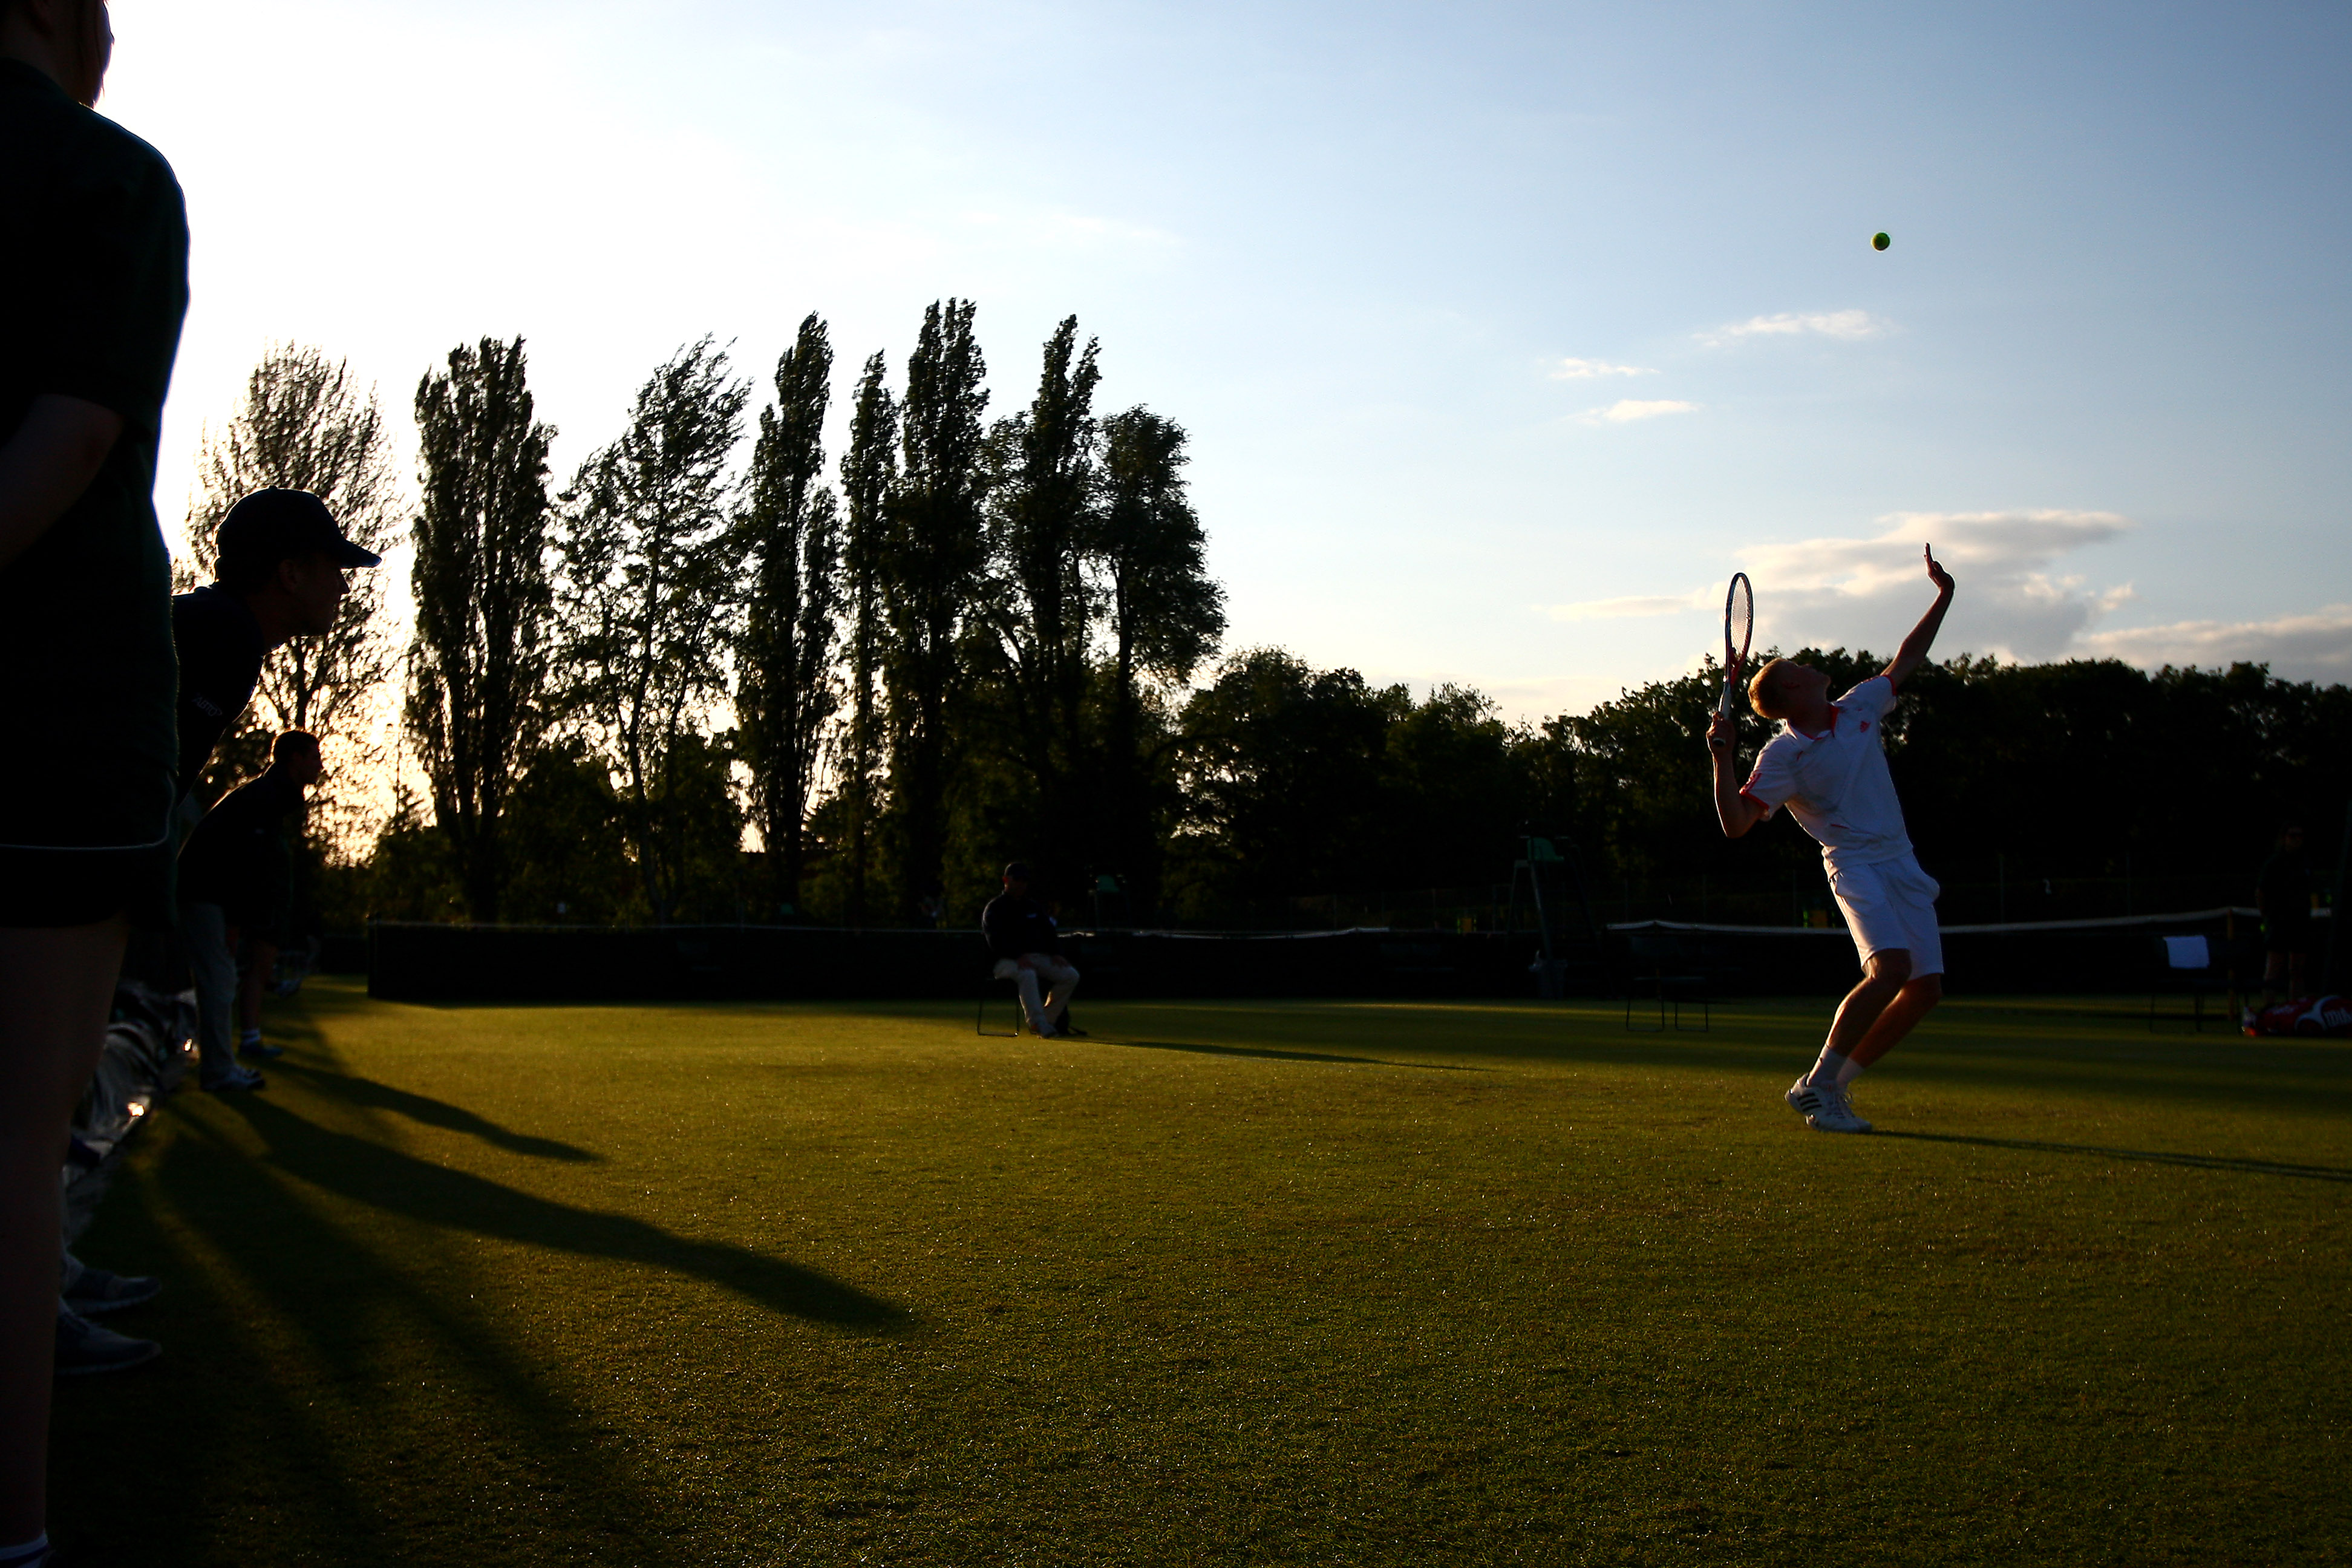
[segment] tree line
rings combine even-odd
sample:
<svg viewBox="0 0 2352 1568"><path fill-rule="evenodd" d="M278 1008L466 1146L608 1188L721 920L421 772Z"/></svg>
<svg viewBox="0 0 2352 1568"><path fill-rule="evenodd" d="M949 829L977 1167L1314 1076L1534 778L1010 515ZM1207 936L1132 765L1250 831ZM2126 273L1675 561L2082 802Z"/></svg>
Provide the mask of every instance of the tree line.
<svg viewBox="0 0 2352 1568"><path fill-rule="evenodd" d="M332 829L383 748L352 722L390 665L380 597L354 600L331 679L342 709L310 718L340 740L345 782L312 834L327 904L476 919L826 919L933 921L1005 854L1025 855L1058 887L1152 873L1166 801L1151 756L1169 701L1222 641L1224 595L1206 572L1204 532L1188 498L1186 431L1149 406L1098 411L1099 345L1066 319L1043 346L1034 396L993 420L972 302L950 299L929 307L900 377L877 352L848 388L847 445L832 465L824 447L835 369L826 322L806 318L750 421L752 389L711 338L684 346L641 385L621 432L559 486L549 467L555 430L536 416L522 340L462 344L417 385L413 637L399 667L403 736L423 775L365 852L334 856ZM243 411L208 451L205 481L189 523L202 568L212 528L235 497L261 483L300 484L327 497L363 542L383 546L382 417L316 350L276 350L255 374ZM259 732L298 721L279 670L322 650L283 652L225 773L239 772ZM364 454L360 477L318 460L347 448Z"/></svg>
<svg viewBox="0 0 2352 1568"><path fill-rule="evenodd" d="M2049 903L2049 882L2141 883L2179 908L2251 903L2255 872L2289 821L2309 829L2314 868L2332 877L2352 801L2352 688L2282 679L2259 664L2148 671L2112 659L2021 665L1965 655L1922 666L1885 722L1890 765L1922 863L1944 886L1946 921L2120 913L2120 904ZM1690 828L1712 818L1707 773L1689 761L1696 717L1720 685L1708 670L1642 687L1582 716L1548 721L1541 733L1573 758L1578 795L1577 829L1609 876L1752 890L1757 915L1787 907L1791 888L1824 906L1817 852L1786 815L1735 844ZM1886 660L1869 651L1807 648L1794 655L1825 668L1837 690L1876 672ZM1743 764L1765 737L1766 725L1745 721Z"/></svg>
<svg viewBox="0 0 2352 1568"><path fill-rule="evenodd" d="M1507 885L1520 835L1545 836L1575 856L1599 914L1782 922L1829 904L1816 847L1786 815L1735 843L1717 831L1702 734L1721 679L1712 666L1631 689L1585 713L1512 725L1478 692L1444 686L1417 701L1404 687L1374 688L1350 670L1318 670L1276 649L1227 658L1175 713L1171 749L1177 800L1170 851L1175 912L1207 921L1306 894L1332 893L1375 911L1380 892ZM2283 680L2258 665L2147 671L2109 659L2021 665L1964 655L1916 671L1885 725L1890 763L1922 861L1946 885L1948 920L2118 913L2111 902L2047 902L2047 884L2140 882L2181 907L2248 902L2255 872L2288 821L2309 828L2315 868L2331 874L2352 796L2352 688ZM1804 648L1791 654L1825 669L1839 690L1878 671L1885 659L1865 650ZM1743 767L1772 728L1751 715L1742 719ZM2004 908L1993 899L2004 878L2016 890Z"/></svg>
<svg viewBox="0 0 2352 1568"><path fill-rule="evenodd" d="M1481 693L1449 685L1421 697L1269 647L1223 652L1223 601L1187 489L1184 428L1149 407L1097 412L1098 345L1065 320L1044 343L1027 403L996 418L969 300L932 304L898 375L877 352L845 384L844 449L825 450L837 377L825 321L809 315L758 395L711 338L683 346L640 386L618 435L558 483L520 339L461 344L416 385L417 486L404 510L375 401L315 349L275 349L254 372L240 415L207 447L189 528L200 568L219 512L265 482L317 490L369 548L386 549L407 525L415 616L403 650L381 584L363 573L337 632L276 653L244 731L216 762L214 789L255 768L267 732L294 723L323 732L338 771L310 824L307 899L319 923L345 929L366 918L971 923L1005 858L1027 858L1073 913L1202 925L1262 923L1286 900L1505 881L1522 835L1553 837L1597 886L1698 886L1753 919L1820 897L1815 852L1789 822L1730 845L1715 831L1700 734L1717 675L1704 668L1536 725L1507 722ZM1921 669L1886 735L1922 858L1945 882L2167 872L2234 888L2289 816L2332 847L2352 773L2352 691L2279 679L2259 666L2147 672L2107 660L2021 666L1963 657ZM1878 667L1868 652L1806 649L1843 686ZM389 822L368 822L367 786L390 765L402 780ZM369 727L388 683L398 684L398 734Z"/></svg>

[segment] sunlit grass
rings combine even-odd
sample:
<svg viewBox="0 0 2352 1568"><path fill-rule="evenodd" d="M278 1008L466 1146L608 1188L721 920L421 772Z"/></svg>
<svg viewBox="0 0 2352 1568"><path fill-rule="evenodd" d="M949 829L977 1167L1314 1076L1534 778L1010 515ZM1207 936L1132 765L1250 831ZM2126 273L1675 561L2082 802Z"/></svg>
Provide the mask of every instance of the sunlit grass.
<svg viewBox="0 0 2352 1568"><path fill-rule="evenodd" d="M162 1272L167 1295L117 1322L168 1344L155 1368L60 1390L58 1522L100 1563L1041 1563L2335 1561L2352 1550L2347 1208L2347 1047L2149 1033L2126 1003L1953 1004L1860 1092L1885 1137L1808 1134L1778 1097L1816 1045L1823 1005L1719 1007L1707 1034L1628 1035L1612 1005L1083 1004L1094 1040L976 1039L969 1009L866 1006L425 1007L370 1002L351 985L319 982L277 1017L291 1051L261 1097L179 1096L157 1119L81 1251L100 1265Z"/></svg>

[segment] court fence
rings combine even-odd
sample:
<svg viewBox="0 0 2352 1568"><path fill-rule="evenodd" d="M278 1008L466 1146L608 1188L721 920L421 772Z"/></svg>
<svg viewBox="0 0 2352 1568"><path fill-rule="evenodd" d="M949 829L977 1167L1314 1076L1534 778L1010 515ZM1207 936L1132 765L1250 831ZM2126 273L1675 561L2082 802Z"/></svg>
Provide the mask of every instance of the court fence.
<svg viewBox="0 0 2352 1568"><path fill-rule="evenodd" d="M412 1003L687 1000L971 1000L1000 988L977 931L865 930L740 925L605 928L385 922L368 928L367 971L371 995ZM1280 934L1139 931L1070 931L1064 940L1094 998L1329 997L1533 998L1539 994L1537 939L1532 933L1360 928ZM2215 959L2247 984L2258 983L2262 952L2254 910L2222 908L2102 920L1944 927L1948 990L1954 994L2145 994L2168 979L2163 937L2204 936ZM1639 994L1668 979L1716 997L1837 994L1855 981L1857 956L1844 930L1651 921L1615 923L1574 941L1558 954L1565 996L1593 998Z"/></svg>

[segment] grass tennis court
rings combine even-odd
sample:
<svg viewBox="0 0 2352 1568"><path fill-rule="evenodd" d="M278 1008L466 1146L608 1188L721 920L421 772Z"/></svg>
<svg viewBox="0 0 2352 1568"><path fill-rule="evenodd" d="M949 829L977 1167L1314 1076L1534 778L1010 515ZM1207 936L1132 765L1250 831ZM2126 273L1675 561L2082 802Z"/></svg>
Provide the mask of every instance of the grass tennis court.
<svg viewBox="0 0 2352 1568"><path fill-rule="evenodd" d="M2149 1035L2124 1003L1950 1003L1857 1097L1889 1137L1810 1134L1777 1099L1816 1045L1826 1003L1721 1007L1709 1035L1626 1036L1612 1005L1084 1003L1091 1040L975 1039L968 1006L425 1007L371 1002L349 983L316 982L278 1017L289 1053L261 1097L176 1096L142 1142L79 1251L95 1264L163 1273L165 1297L113 1322L167 1343L155 1368L60 1388L55 1518L94 1563L1382 1563L1790 1562L2332 1562L2352 1552L2352 1179L2346 1045Z"/></svg>

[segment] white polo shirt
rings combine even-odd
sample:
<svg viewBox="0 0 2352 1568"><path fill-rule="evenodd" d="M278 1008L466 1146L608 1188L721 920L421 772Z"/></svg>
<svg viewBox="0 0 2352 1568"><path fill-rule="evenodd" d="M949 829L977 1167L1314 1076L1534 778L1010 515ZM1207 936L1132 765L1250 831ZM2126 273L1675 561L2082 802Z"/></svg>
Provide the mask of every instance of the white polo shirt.
<svg viewBox="0 0 2352 1568"><path fill-rule="evenodd" d="M1784 721L1782 731L1764 746L1741 793L1763 807L1767 817L1784 803L1817 842L1831 870L1897 859L1913 851L1882 744L1881 720L1897 694L1884 674L1857 684L1834 703L1830 730L1819 734L1808 734Z"/></svg>

